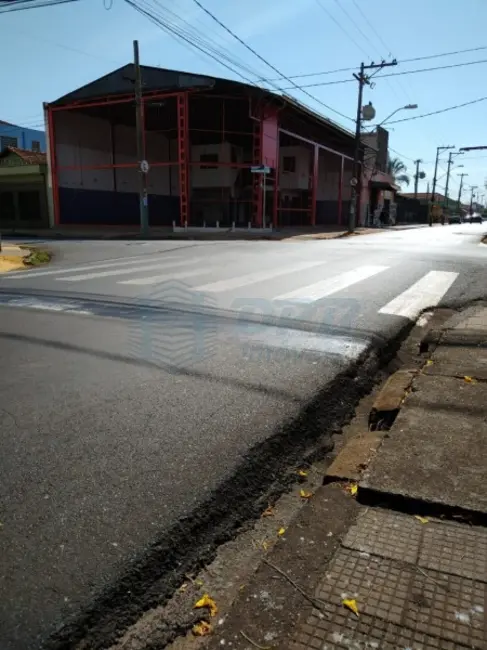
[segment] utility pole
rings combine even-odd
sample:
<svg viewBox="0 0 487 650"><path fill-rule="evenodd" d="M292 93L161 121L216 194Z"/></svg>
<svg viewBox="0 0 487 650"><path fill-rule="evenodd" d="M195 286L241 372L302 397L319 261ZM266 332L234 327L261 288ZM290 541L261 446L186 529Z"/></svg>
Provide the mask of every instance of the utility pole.
<svg viewBox="0 0 487 650"><path fill-rule="evenodd" d="M436 185L438 166L439 156L441 152L449 149L453 149L456 147L448 145L449 146L441 146L437 147L435 163L435 167L433 181L431 199L431 204L429 212L429 225L431 228L433 221L433 205L435 201L435 195Z"/></svg>
<svg viewBox="0 0 487 650"><path fill-rule="evenodd" d="M415 181L414 192L414 198L417 199L418 190L419 172L419 166L422 161L421 159L418 159L414 161L416 165Z"/></svg>
<svg viewBox="0 0 487 650"><path fill-rule="evenodd" d="M463 178L469 175L466 173L461 173L459 174L460 178L460 183L458 197L458 209L460 212L461 208L461 197L463 185Z"/></svg>
<svg viewBox="0 0 487 650"><path fill-rule="evenodd" d="M143 237L147 237L149 224L148 217L147 173L149 169L146 159L144 129L144 107L142 97L142 82L139 55L139 50L138 41L134 40L133 44L134 50L135 86L136 122L136 132L137 158L139 166L139 198L140 220L140 232Z"/></svg>
<svg viewBox="0 0 487 650"><path fill-rule="evenodd" d="M449 154L447 166L447 174L446 179L445 190L446 208L448 208L449 201L448 197L449 181L450 175L450 171L453 160L453 152L450 152Z"/></svg>
<svg viewBox="0 0 487 650"><path fill-rule="evenodd" d="M379 64L372 63L368 65L361 63L359 74L354 74L355 79L359 82L358 101L357 106L353 168L351 186L351 197L348 226L348 232L352 233L355 229L357 212L360 212L361 182L362 173L359 173L359 163L361 140L362 112L363 92L364 85L370 85L370 77L365 74L365 70L379 70L385 67L398 65L395 59L391 62L383 61Z"/></svg>
<svg viewBox="0 0 487 650"><path fill-rule="evenodd" d="M471 186L471 194L470 207L469 214L472 215L473 213L473 201L475 188L476 190L478 186Z"/></svg>

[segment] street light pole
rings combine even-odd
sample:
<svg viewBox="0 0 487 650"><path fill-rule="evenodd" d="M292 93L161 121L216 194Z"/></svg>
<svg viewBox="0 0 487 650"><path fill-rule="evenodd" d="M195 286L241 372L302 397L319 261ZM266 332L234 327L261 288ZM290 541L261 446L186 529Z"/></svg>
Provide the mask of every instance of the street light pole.
<svg viewBox="0 0 487 650"><path fill-rule="evenodd" d="M431 228L433 219L433 215L432 211L435 200L435 195L437 176L439 156L441 152L449 149L453 149L456 147L448 145L449 146L441 146L437 147L435 163L434 175L433 179L431 199L431 205L429 213L429 225Z"/></svg>
<svg viewBox="0 0 487 650"><path fill-rule="evenodd" d="M469 214L471 215L473 214L472 209L473 211L473 205L474 191L479 187L477 186L471 186L471 194L470 207Z"/></svg>
<svg viewBox="0 0 487 650"><path fill-rule="evenodd" d="M445 191L446 207L448 210L449 202L448 191L449 187L450 171L453 160L453 156L464 154L462 153L464 152L460 151L455 153L454 152L450 152L448 160L447 175L446 180Z"/></svg>

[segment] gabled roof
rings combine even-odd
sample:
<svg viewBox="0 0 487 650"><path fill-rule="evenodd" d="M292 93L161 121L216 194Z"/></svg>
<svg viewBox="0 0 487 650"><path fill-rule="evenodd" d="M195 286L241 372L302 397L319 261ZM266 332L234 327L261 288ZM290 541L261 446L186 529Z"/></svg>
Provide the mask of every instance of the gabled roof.
<svg viewBox="0 0 487 650"><path fill-rule="evenodd" d="M20 159L20 164L27 165L47 165L47 155L44 153L21 149L16 147L12 147L8 146L0 153L0 158L4 158L12 154L16 156Z"/></svg>
<svg viewBox="0 0 487 650"><path fill-rule="evenodd" d="M230 89L262 94L286 104L322 124L337 130L347 137L355 137L352 132L313 110L292 97L284 94L279 94L258 86L228 79L150 66L140 66L143 92L175 92L188 89L212 90L216 88L221 90ZM51 106L60 106L98 100L102 101L110 97L134 93L135 83L135 67L133 63L129 63L65 95L50 103Z"/></svg>

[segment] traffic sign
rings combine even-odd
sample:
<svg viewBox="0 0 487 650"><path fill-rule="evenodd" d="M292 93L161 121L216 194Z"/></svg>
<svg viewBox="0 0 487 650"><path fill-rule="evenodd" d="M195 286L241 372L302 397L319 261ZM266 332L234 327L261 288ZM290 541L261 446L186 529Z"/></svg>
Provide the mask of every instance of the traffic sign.
<svg viewBox="0 0 487 650"><path fill-rule="evenodd" d="M350 180L350 184L353 188L354 187L358 184L358 182L357 178L353 177Z"/></svg>
<svg viewBox="0 0 487 650"><path fill-rule="evenodd" d="M142 160L140 163L140 169L142 173L147 174L150 168L149 164L147 160Z"/></svg>
<svg viewBox="0 0 487 650"><path fill-rule="evenodd" d="M253 173L269 174L271 172L271 168L264 165L259 165L261 166L252 166L250 170L252 174Z"/></svg>

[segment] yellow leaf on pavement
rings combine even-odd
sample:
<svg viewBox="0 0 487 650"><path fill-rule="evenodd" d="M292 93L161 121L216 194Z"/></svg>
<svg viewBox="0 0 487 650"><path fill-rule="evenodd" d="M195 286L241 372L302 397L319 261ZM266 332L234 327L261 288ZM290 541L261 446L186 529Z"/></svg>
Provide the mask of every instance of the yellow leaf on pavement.
<svg viewBox="0 0 487 650"><path fill-rule="evenodd" d="M426 366L429 366L433 365L434 361L433 363L433 360L429 359L428 361L427 359Z"/></svg>
<svg viewBox="0 0 487 650"><path fill-rule="evenodd" d="M313 495L313 493L302 489L300 491L300 497L304 499L310 499Z"/></svg>
<svg viewBox="0 0 487 650"><path fill-rule="evenodd" d="M423 524L425 524L429 522L429 520L428 518L417 515L415 515L415 518Z"/></svg>
<svg viewBox="0 0 487 650"><path fill-rule="evenodd" d="M358 490L358 486L356 483L352 483L352 484L347 485L345 489L348 492L353 496L354 496L357 494Z"/></svg>
<svg viewBox="0 0 487 650"><path fill-rule="evenodd" d="M210 624L205 621L202 621L198 623L192 628L192 632L194 636L206 636L212 633L212 628L211 624Z"/></svg>
<svg viewBox="0 0 487 650"><path fill-rule="evenodd" d="M215 602L208 594L204 594L200 600L198 600L194 606L194 608L201 608L208 607L210 611L210 616L213 617L218 613L218 608Z"/></svg>
<svg viewBox="0 0 487 650"><path fill-rule="evenodd" d="M476 379L470 376L464 376L464 381L468 383L476 384L477 383Z"/></svg>
<svg viewBox="0 0 487 650"><path fill-rule="evenodd" d="M280 536L284 535L285 531L285 527L284 529L283 527L279 529L278 534Z"/></svg>
<svg viewBox="0 0 487 650"><path fill-rule="evenodd" d="M356 601L355 599L344 599L342 602L343 606L350 610L351 611L358 617L359 617L359 613Z"/></svg>
<svg viewBox="0 0 487 650"><path fill-rule="evenodd" d="M298 473L299 476L304 478L308 476L308 474L307 472L303 470L299 470Z"/></svg>

